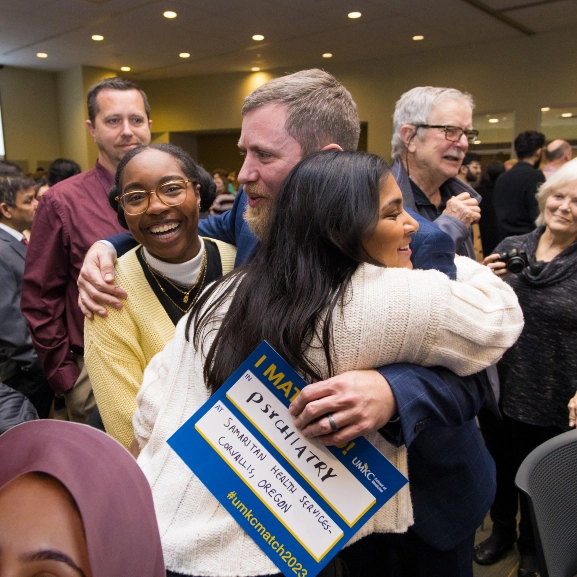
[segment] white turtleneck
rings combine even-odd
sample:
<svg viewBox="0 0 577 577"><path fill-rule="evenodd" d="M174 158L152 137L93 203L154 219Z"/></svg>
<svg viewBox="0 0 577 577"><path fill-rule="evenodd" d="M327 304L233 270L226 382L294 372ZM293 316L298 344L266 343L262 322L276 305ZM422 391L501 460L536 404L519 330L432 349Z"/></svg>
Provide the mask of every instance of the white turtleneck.
<svg viewBox="0 0 577 577"><path fill-rule="evenodd" d="M195 282L199 273L205 248L203 239L199 236L200 244L200 249L197 255L192 259L183 263L171 263L160 260L150 254L144 246L142 249L144 257L151 268L155 271L163 275L179 285L186 286L192 286Z"/></svg>

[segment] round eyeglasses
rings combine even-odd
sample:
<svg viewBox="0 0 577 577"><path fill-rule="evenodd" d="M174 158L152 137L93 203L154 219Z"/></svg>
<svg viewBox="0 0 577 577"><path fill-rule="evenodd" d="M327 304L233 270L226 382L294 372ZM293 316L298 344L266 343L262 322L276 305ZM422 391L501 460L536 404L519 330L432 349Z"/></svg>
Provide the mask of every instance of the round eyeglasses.
<svg viewBox="0 0 577 577"><path fill-rule="evenodd" d="M176 180L161 184L154 190L147 191L141 190L130 190L114 198L120 205L126 214L135 215L141 214L147 211L150 204L150 196L155 193L160 202L169 207L182 204L186 199L188 183L197 184L191 180Z"/></svg>

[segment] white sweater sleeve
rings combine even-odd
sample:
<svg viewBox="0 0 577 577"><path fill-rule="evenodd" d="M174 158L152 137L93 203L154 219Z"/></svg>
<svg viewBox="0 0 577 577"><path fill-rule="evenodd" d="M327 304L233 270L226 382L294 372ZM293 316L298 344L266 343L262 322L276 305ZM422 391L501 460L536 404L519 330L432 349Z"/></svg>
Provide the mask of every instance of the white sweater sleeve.
<svg viewBox="0 0 577 577"><path fill-rule="evenodd" d="M152 434L158 415L164 404L169 372L171 354L174 341L170 341L163 350L153 357L144 372L142 385L136 397L137 407L133 416L133 425L135 437L141 450L146 446Z"/></svg>
<svg viewBox="0 0 577 577"><path fill-rule="evenodd" d="M460 375L472 374L496 362L517 339L523 327L522 313L513 290L486 267L464 257L456 257L458 281L452 281L442 273L432 270L385 269L368 265L361 265L353 277L344 305L333 317L334 373L361 368L369 369L393 363L405 362L428 366L443 365ZM347 359L345 365L340 359Z"/></svg>

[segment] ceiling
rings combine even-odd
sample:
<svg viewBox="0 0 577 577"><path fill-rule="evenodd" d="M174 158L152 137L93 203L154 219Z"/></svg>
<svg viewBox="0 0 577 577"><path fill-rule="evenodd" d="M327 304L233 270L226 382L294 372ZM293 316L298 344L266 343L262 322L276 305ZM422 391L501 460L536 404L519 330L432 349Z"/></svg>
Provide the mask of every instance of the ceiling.
<svg viewBox="0 0 577 577"><path fill-rule="evenodd" d="M326 51L333 54L332 63L382 58L440 48L548 32L577 24L577 0L39 0L0 0L0 64L55 71L83 65L119 70L121 66L131 66L130 76L146 79L246 71L258 66L261 70L321 66L327 61L321 57ZM346 16L351 11L361 11L362 17L353 21ZM177 18L170 20L163 17L164 10L176 11ZM253 34L264 34L264 42L252 41ZM94 34L104 35L104 41L96 42L90 38ZM424 41L412 41L413 35L424 35ZM186 60L179 57L182 51L192 55ZM40 51L49 56L42 60L35 55Z"/></svg>

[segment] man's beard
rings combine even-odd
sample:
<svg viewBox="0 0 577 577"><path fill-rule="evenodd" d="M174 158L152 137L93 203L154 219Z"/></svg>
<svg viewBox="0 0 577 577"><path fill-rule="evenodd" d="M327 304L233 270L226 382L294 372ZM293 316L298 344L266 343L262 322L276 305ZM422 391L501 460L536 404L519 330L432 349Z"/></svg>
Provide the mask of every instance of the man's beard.
<svg viewBox="0 0 577 577"><path fill-rule="evenodd" d="M270 222L272 205L272 196L268 190L253 184L244 185L244 191L256 194L267 199L255 207L251 207L248 203L245 209L244 218L253 234L262 241L268 232L270 226Z"/></svg>
<svg viewBox="0 0 577 577"><path fill-rule="evenodd" d="M477 175L473 173L468 169L467 170L466 179L468 183L472 184L476 183L478 179Z"/></svg>

